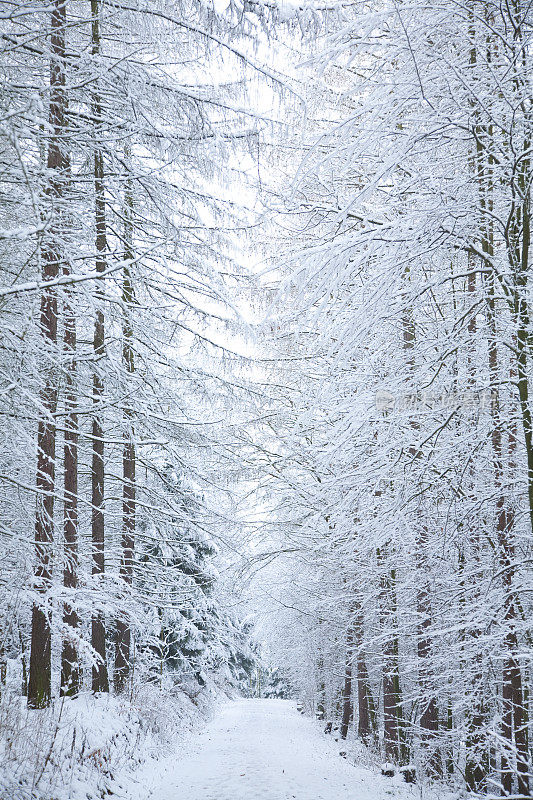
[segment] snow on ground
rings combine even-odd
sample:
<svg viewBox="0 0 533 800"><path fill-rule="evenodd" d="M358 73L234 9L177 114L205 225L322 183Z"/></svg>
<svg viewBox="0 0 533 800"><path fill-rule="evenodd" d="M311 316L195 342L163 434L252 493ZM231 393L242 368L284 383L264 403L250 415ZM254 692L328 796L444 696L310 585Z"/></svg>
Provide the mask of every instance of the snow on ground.
<svg viewBox="0 0 533 800"><path fill-rule="evenodd" d="M214 703L210 696L198 697L194 703L182 692L175 692L171 695L150 684L137 689L132 701L106 694L95 696L88 692L76 698L58 698L45 710L28 710L26 698L5 692L0 697L0 800L98 800L112 796L124 797L123 786L139 786L135 775L149 765L156 765L165 753L175 752L175 743L205 723ZM142 786L133 797L143 797Z"/></svg>
<svg viewBox="0 0 533 800"><path fill-rule="evenodd" d="M156 762L136 776L138 783L132 788L132 799L151 798L155 800L294 800L377 800L394 797L412 800L420 795L419 787L411 787L383 777L364 767L354 766L338 754L343 746L323 734L314 721L300 716L292 702L277 700L239 700L225 704L203 733L189 740L172 761Z"/></svg>

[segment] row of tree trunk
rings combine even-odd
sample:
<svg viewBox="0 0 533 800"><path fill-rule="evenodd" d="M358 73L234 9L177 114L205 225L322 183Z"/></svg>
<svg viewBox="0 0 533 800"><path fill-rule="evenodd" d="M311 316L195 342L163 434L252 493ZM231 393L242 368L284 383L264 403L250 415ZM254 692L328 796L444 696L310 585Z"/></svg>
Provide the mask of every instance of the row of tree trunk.
<svg viewBox="0 0 533 800"><path fill-rule="evenodd" d="M496 256L498 214L495 204L497 159L496 130L492 124L481 125L479 108L472 104L473 132L472 173L476 183L481 220L480 247L468 255L467 293L474 307L476 293L481 292L488 322L487 367L491 397L489 409L494 505L495 553L498 565L497 579L502 597L503 660L497 678L502 712L498 732L502 749L498 769L503 795L530 796L530 765L527 691L520 640L521 606L517 580L516 519L508 478L517 474L517 442L521 436L525 456L527 496L530 530L533 534L533 431L529 396L531 331L528 289L530 274L531 223L531 124L518 133L513 145L519 155L510 178L511 202L504 232L504 246L511 270L510 277L502 275ZM430 774L441 775L446 760L442 758L446 731L452 710L439 709L435 677L431 672L433 663L431 587L428 582L428 530L433 522L424 507L422 488L415 520L416 592L417 629L416 633L418 710L416 725L421 751L427 751ZM464 777L468 789L474 792L489 791L488 775L495 762L487 734L491 723L484 697L481 631L474 626L465 637L465 646L478 655L465 668L474 700L468 712ZM399 672L399 636L385 633L382 652L383 753L388 760L403 764L409 758ZM526 84L528 41L526 29L529 10L516 0L507 4L507 12L514 25L513 46L516 98L531 104ZM481 55L484 64L496 62L501 44L488 32L483 39L475 31L480 17L490 32L492 10L470 1L465 5L470 27L470 67L475 68ZM353 667L361 652L354 646L354 626L363 629L352 608L345 641L346 665L343 692L341 735L345 739L353 712ZM395 587L395 569L382 573L380 592L381 624L383 631L397 631ZM401 337L411 392L415 392L415 310L404 302ZM468 323L468 386L475 387L475 340L479 333L473 312ZM503 386L516 390L518 411L511 422L506 418L501 397ZM474 560L481 558L479 535L475 523L469 531L467 545ZM502 336L502 305L506 306L515 331L509 346ZM360 734L364 740L368 735L368 710L364 700L358 704ZM414 444L406 448L405 457L412 465L421 455ZM358 673L358 690L365 697L369 690L365 678ZM409 423L413 441L417 441L418 425L412 416ZM475 491L471 466L469 491ZM501 433L508 427L507 442ZM403 283L410 282L407 271Z"/></svg>
<svg viewBox="0 0 533 800"><path fill-rule="evenodd" d="M67 356L64 386L65 417L63 467L64 508L63 513L64 569L63 582L67 594L73 595L78 585L78 469L77 324L75 302L72 289L64 289L62 308L59 303L56 279L72 272L63 245L72 222L68 211L71 183L68 126L68 102L67 87L69 63L65 41L67 26L67 0L54 0L51 16L50 47L50 102L47 165L49 180L46 195L49 200L51 221L41 243L42 263L41 334L45 341L49 365L42 370L41 415L38 428L37 451L37 503L35 533L36 568L35 579L40 600L33 605L28 693L28 705L33 708L45 707L51 700L51 658L52 632L51 615L52 559L56 527L54 506L59 477L56 473L57 411L60 377L57 369L58 323L62 322L64 351ZM95 312L93 346L91 504L92 572L94 582L102 581L105 571L105 478L104 379L106 356L104 279L107 269L106 179L104 154L99 144L102 133L102 108L98 82L95 77L92 87L92 116L94 127L93 184L94 194L95 272L103 277L95 281L94 304ZM123 408L123 528L120 574L125 584L131 585L133 580L136 492L135 475L136 457L131 403ZM133 258L133 194L130 175L124 182L124 260L122 300L124 312L122 356L126 374L131 376L135 370L132 327L129 314L135 302L131 265ZM80 690L81 672L79 652L80 620L72 604L67 601L64 606L63 619L65 630L61 662L61 694L74 695ZM98 609L91 620L91 646L93 651L92 688L94 692L109 692L108 637L103 611ZM114 621L115 655L114 682L117 691L123 691L128 683L131 655L131 630L125 612ZM98 63L101 47L99 0L90 0L92 58Z"/></svg>

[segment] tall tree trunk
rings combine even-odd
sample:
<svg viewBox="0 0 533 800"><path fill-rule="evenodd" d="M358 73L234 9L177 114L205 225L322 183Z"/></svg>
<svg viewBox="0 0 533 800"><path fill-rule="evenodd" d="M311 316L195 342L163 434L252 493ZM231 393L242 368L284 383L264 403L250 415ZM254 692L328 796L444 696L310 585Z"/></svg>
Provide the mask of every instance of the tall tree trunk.
<svg viewBox="0 0 533 800"><path fill-rule="evenodd" d="M502 672L502 715L501 730L502 738L507 744L507 750L502 752L501 762L502 784L505 795L513 794L514 772L512 764L512 753L516 750L518 792L523 795L529 794L529 761L523 716L524 709L522 675L518 658L519 644L517 630L519 611L514 581L515 569L515 550L513 538L514 515L504 491L505 483L503 461L502 425L498 389L494 389L491 406L492 422L492 440L495 480L497 492L496 509L496 528L498 537L499 555L504 593L504 624L506 629L504 640L505 657ZM494 281L490 278L488 303L491 328L491 340L489 346L489 368L493 387L498 379L500 369L497 346L496 311L494 292Z"/></svg>
<svg viewBox="0 0 533 800"><path fill-rule="evenodd" d="M469 790L473 792L481 791L485 784L489 758L485 732L487 721L487 715L484 691L482 646L480 642L482 633L479 624L471 625L472 606L479 604L479 593L474 575L473 585L469 589L467 599L465 596L466 588L464 576L461 581L461 593L465 624L468 629L468 637L464 636L463 665L466 683L469 688L471 699L465 715L466 736L465 741L465 781ZM465 548L459 559L459 569L463 576L467 560L469 566L481 562L481 548L479 532L476 527L477 519L467 533ZM467 370L468 387L474 392L476 384L476 365L475 342L477 334L476 316L471 313L468 325ZM470 255L467 283L467 295L471 306L475 308L476 280L476 265L474 257ZM470 497L472 504L476 501L474 464L471 462L469 478ZM448 719L453 722L452 710L448 708ZM448 771L454 763L450 760ZM472 582L471 576L467 579Z"/></svg>
<svg viewBox="0 0 533 800"><path fill-rule="evenodd" d="M517 632L518 612L518 599L514 585L515 563L515 551L513 537L514 515L505 491L505 483L500 400L500 359L498 349L497 307L495 285L496 277L493 271L488 277L487 304L490 336L488 345L489 371L492 394L490 407L492 422L491 436L496 497L496 527L504 597L504 607L503 622L505 626L504 648L505 656L502 672L502 712L501 731L502 739L508 744L501 754L501 780L504 793L509 796L513 792L514 774L512 755L516 750L518 792L523 795L529 795L529 759L522 721L523 711L523 689L522 676L518 658L519 645ZM478 150L478 168L480 191L480 203L485 216L482 245L484 252L491 261L494 256L493 202L493 162L491 154ZM489 143L494 135L490 126L487 132ZM519 387L521 366L519 357L517 363Z"/></svg>
<svg viewBox="0 0 533 800"><path fill-rule="evenodd" d="M353 611L351 611L346 634L346 659L342 701L342 716L340 730L340 737L345 740L348 733L350 721L352 720L353 716L352 681L354 653L354 644Z"/></svg>
<svg viewBox="0 0 533 800"><path fill-rule="evenodd" d="M368 746L375 732L376 723L375 716L375 708L370 686L368 673L363 646L364 636L364 620L363 613L360 603L357 604L354 622L355 643L357 651L357 683L358 715L358 737Z"/></svg>
<svg viewBox="0 0 533 800"><path fill-rule="evenodd" d="M316 663L317 677L317 702L316 715L319 720L324 720L326 713L326 686L323 653L319 652Z"/></svg>
<svg viewBox="0 0 533 800"><path fill-rule="evenodd" d="M531 230L531 128L532 124L531 99L527 57L529 46L528 38L524 30L530 7L521 0L514 0L506 7L513 24L515 53L513 57L515 100L524 115L523 138L511 179L512 204L506 229L507 252L514 279L513 310L516 329L513 351L516 355L514 374L518 389L521 425L525 447L530 527L533 533L533 425L529 392L531 332L529 301ZM514 518L511 509L498 525L501 564L505 594L507 630L505 644L508 656L503 669L503 727L507 735L512 722L516 755L517 786L519 794L529 796L529 775L528 718L523 677L518 658L519 646L517 627L519 615L519 600L514 583L514 542L512 536ZM496 466L502 459L498 452L502 436L494 441ZM516 440L515 432L510 433L509 447L512 461ZM491 309L495 323L495 307L493 298ZM508 791L510 781L503 788Z"/></svg>
<svg viewBox="0 0 533 800"><path fill-rule="evenodd" d="M104 485L104 438L101 405L104 388L102 375L105 350L105 336L103 302L103 292L98 288L96 295L97 305L93 344L94 362L93 385L92 462L91 472L92 494L92 576L102 576L105 570ZM106 268L107 236L106 231L104 173L103 152L96 146L94 153L95 221L96 235L96 272L103 273ZM91 643L98 659L92 670L92 688L94 692L109 692L109 684L106 655L106 633L103 613L100 611L93 615L91 633ZM100 53L99 0L91 0L92 26L92 53L96 58ZM95 144L99 141L102 113L100 96L96 88L93 98L93 114L95 121Z"/></svg>
<svg viewBox="0 0 533 800"><path fill-rule="evenodd" d="M135 539L136 465L136 455L134 437L134 412L131 404L127 404L124 409L125 442L123 448L123 500L122 547L120 575L127 586L131 586L133 581L133 566ZM131 266L126 266L124 272L122 298L124 312L122 360L128 377L134 375L135 367L131 313L134 300L134 290L131 273ZM128 681L130 670L131 628L124 615L116 620L115 666L114 679L115 688L117 692L123 691ZM131 265L133 258L133 197L131 177L128 176L125 193L125 261ZM127 387L128 397L132 387ZM130 162L126 153L126 163Z"/></svg>
<svg viewBox="0 0 533 800"><path fill-rule="evenodd" d="M1 631L0 648L0 697L6 683L7 675L7 656L5 646L5 632L4 630Z"/></svg>
<svg viewBox="0 0 533 800"><path fill-rule="evenodd" d="M465 714L465 782L468 789L473 792L484 791L489 765L489 756L485 732L487 721L483 672L481 637L480 625L471 625L471 609L465 603L479 599L476 587L472 587L474 597L469 593L467 598L463 577L463 589L462 593L465 617L465 628L468 628L468 651L464 652L464 666L470 690L471 699ZM469 60L473 78L477 80L478 45L477 18L477 11L474 0L469 0L467 7L470 45ZM479 122L479 110L474 101L470 104L473 122L473 146L470 159L471 173L481 188L482 176L479 172L480 141L481 129ZM467 378L469 387L475 389L476 359L475 344L477 329L475 316L471 311L468 328L469 338L467 353ZM461 573L467 564L473 564L480 559L481 551L478 531L475 522L468 534L465 550L460 557L459 567ZM471 306L474 306L474 295L476 291L476 272L477 264L474 256L469 254L467 292ZM471 494L475 500L475 477L473 463L470 468Z"/></svg>
<svg viewBox="0 0 533 800"><path fill-rule="evenodd" d="M530 526L533 534L533 424L529 392L531 345L530 280L531 269L529 262L531 247L531 184L532 180L531 153L533 117L528 58L530 43L527 31L530 5L522 0L512 0L505 6L514 31L512 64L515 72L513 83L515 95L513 101L523 114L522 142L512 142L514 148L520 145L515 156L514 168L511 174L510 185L512 202L505 230L507 252L514 280L512 306L516 330L515 346L516 362L516 382L518 390L521 426L526 455L528 496Z"/></svg>
<svg viewBox="0 0 533 800"><path fill-rule="evenodd" d="M366 661L363 653L358 653L357 664L358 709L358 736L367 746L371 741L376 734L376 711L371 689Z"/></svg>
<svg viewBox="0 0 533 800"><path fill-rule="evenodd" d="M416 531L416 551L417 581L416 603L418 620L417 631L418 678L421 697L421 713L419 721L423 746L427 746L434 737L438 729L438 709L437 702L431 683L430 667L432 652L432 645L429 633L431 625L431 596L428 578L427 552L428 544L428 531L424 516L422 500L419 500L415 521ZM414 385L415 369L414 348L415 344L415 323L412 308L407 303L402 318L403 345L409 375L410 391L414 396L416 388ZM408 450L412 463L419 459L419 451L414 440ZM430 762L432 769L438 772L439 758L438 753L433 753ZM410 427L414 438L419 431L419 423L411 416ZM410 277L406 272L406 278Z"/></svg>
<svg viewBox="0 0 533 800"><path fill-rule="evenodd" d="M51 628L46 599L52 576L52 550L54 535L54 519L56 427L54 417L57 405L57 376L52 364L57 341L58 311L57 292L52 286L42 291L40 313L40 326L46 349L45 358L49 363L45 368L44 385L39 398L43 411L38 425L36 482L38 491L35 530L35 549L36 557L35 578L36 586L43 598L42 603L33 603L30 663L28 689L28 706L41 709L51 701ZM52 280L59 275L62 258L61 247L62 210L61 205L68 177L69 161L66 151L65 130L67 97L66 92L65 30L66 24L66 0L55 0L52 6L51 21L50 105L49 112L50 136L47 159L49 182L46 192L56 219L45 234L42 249L42 277L44 281Z"/></svg>
<svg viewBox="0 0 533 800"><path fill-rule="evenodd" d="M76 387L76 320L72 305L71 293L67 291L64 309L64 343L67 360L65 367L66 373L66 394L65 401L67 413L65 423L64 446L64 565L63 583L66 589L72 591L76 589L78 584L78 416L76 410L77 400ZM61 661L61 695L75 696L79 693L81 676L78 651L73 638L66 635L63 642ZM72 629L72 634L76 636L79 626L79 617L67 600L64 607L63 618L64 624ZM63 270L68 274L68 269Z"/></svg>
<svg viewBox="0 0 533 800"><path fill-rule="evenodd" d="M513 724L517 757L518 789L521 794L527 795L529 791L529 745L528 728L529 718L527 680L527 668L522 673L517 662L508 665L510 673L503 679L503 686L511 685L512 689L511 705L513 713ZM509 473L511 480L517 469L516 457L517 439L517 421L515 417L510 423L508 436L509 464ZM513 623L514 641L509 643L512 652L518 650L518 640L515 627ZM517 376L516 367L513 363L510 370L510 381L513 386ZM515 617L521 616L521 608L519 604L519 598L515 593ZM508 582L507 589L513 592L513 572L508 571ZM516 338L512 344L516 345ZM514 541L513 543L513 556L514 554Z"/></svg>
<svg viewBox="0 0 533 800"><path fill-rule="evenodd" d="M426 576L427 570L426 560L427 540L427 528L422 522L418 530L416 555L418 576L417 603L417 614L418 618L417 635L418 679L421 703L421 711L419 722L421 737L421 745L428 750L427 754L426 769L431 773L438 776L442 772L441 759L438 746L435 740L438 729L438 707L430 667L433 648L429 633L429 629L431 625L431 604L430 587Z"/></svg>
<svg viewBox="0 0 533 800"><path fill-rule="evenodd" d="M383 658L383 705L384 727L384 743L385 757L392 762L398 763L403 755L401 744L400 722L401 718L401 695L399 671L396 607L396 592L395 588L396 578L395 570L382 574L380 595L381 609L382 629L384 633Z"/></svg>

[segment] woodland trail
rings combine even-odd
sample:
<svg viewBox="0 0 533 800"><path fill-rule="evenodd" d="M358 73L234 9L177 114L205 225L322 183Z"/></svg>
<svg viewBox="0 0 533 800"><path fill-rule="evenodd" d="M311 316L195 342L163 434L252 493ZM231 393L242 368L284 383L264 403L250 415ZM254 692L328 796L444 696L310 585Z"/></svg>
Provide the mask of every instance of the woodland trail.
<svg viewBox="0 0 533 800"><path fill-rule="evenodd" d="M397 785L365 768L355 767L338 754L345 746L324 736L312 720L304 718L297 712L293 703L279 700L239 700L227 704L194 743L193 751L176 761L158 786L152 790L151 797L164 800L374 800L390 795L412 797L411 792L406 785Z"/></svg>

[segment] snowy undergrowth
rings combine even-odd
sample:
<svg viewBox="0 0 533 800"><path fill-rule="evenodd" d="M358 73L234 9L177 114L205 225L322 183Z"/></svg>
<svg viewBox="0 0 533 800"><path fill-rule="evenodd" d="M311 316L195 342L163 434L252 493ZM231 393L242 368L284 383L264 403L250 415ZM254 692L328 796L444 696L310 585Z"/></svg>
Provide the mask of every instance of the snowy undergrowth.
<svg viewBox="0 0 533 800"><path fill-rule="evenodd" d="M403 768L383 760L379 752L363 743L352 726L345 741L340 737L339 726L335 725L330 733L325 733L325 722L304 714L303 718L311 721L317 734L321 735L329 752L341 755L348 764L355 769L373 775L381 785L380 797L390 796L399 797L415 797L425 800L459 800L467 795L460 783L460 776L447 775L447 780L429 779L427 775L427 765L420 761L420 755ZM414 783L407 783L404 777L405 770L414 772ZM468 793L468 797L473 798L482 796Z"/></svg>
<svg viewBox="0 0 533 800"><path fill-rule="evenodd" d="M94 800L123 795L122 784L135 782L135 771L144 761L162 758L176 747L176 738L201 726L211 714L216 701L216 694L212 691L202 693L193 699L180 690L164 691L153 685L146 685L137 689L132 699L102 695L84 694L75 699L63 698L57 700L46 710L27 710L25 698L7 692L0 700L0 800Z"/></svg>

